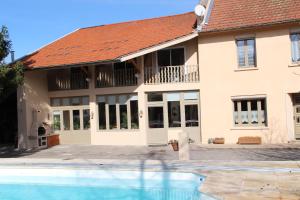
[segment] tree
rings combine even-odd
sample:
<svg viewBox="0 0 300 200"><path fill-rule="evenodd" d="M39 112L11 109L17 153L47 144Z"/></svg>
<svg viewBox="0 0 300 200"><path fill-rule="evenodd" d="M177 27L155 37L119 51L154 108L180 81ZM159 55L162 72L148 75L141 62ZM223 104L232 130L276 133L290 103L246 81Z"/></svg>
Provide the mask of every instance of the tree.
<svg viewBox="0 0 300 200"><path fill-rule="evenodd" d="M0 29L0 109L0 144L12 144L16 143L17 133L17 94L17 87L23 83L23 67L21 63L16 63L6 64L5 59L9 54L11 50L12 44L9 38L8 29L3 25Z"/></svg>
<svg viewBox="0 0 300 200"><path fill-rule="evenodd" d="M6 98L10 95L16 91L17 87L23 83L23 73L24 69L22 64L19 62L8 65L6 64L4 60L9 54L10 53L12 44L10 39L9 38L8 29L4 26L2 26L0 33L0 103Z"/></svg>

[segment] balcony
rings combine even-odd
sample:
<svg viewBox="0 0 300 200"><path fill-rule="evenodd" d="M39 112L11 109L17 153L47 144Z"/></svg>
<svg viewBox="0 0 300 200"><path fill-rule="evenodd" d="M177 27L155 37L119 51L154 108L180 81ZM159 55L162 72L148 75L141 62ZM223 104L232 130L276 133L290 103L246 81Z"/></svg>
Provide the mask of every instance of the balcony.
<svg viewBox="0 0 300 200"><path fill-rule="evenodd" d="M179 66L175 66L157 67L159 68L151 67L145 67L144 74L144 78L145 82L143 82L147 85L159 84L174 83L192 83L199 82L199 69L198 65L181 65Z"/></svg>
<svg viewBox="0 0 300 200"><path fill-rule="evenodd" d="M88 89L88 83L87 79L88 77L86 68L73 68L71 69L52 70L48 72L48 90L51 91L71 90Z"/></svg>
<svg viewBox="0 0 300 200"><path fill-rule="evenodd" d="M136 75L137 71L133 66L127 63L117 63L119 64L115 64L101 65L96 67L96 88L114 87L133 86L137 85L137 79Z"/></svg>

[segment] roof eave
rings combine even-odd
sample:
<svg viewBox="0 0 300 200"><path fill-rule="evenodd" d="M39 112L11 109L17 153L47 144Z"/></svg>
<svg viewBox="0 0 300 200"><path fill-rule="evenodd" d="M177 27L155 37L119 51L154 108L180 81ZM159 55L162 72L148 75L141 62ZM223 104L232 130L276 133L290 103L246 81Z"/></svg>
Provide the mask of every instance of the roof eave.
<svg viewBox="0 0 300 200"><path fill-rule="evenodd" d="M274 26L281 25L291 24L300 23L300 19L296 19L294 20L276 21L277 22L268 23L264 23L251 25L235 27L231 28L215 29L209 30L205 30L205 29L201 31L202 34L217 33L222 33L235 31L246 30L256 28L262 28Z"/></svg>

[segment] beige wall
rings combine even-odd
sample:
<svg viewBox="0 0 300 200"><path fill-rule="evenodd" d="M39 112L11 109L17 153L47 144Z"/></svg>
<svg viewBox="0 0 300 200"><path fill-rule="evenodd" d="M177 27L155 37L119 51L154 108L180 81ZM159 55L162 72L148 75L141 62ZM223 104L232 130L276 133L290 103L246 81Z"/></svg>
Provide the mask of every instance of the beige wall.
<svg viewBox="0 0 300 200"><path fill-rule="evenodd" d="M37 136L37 128L44 122L50 122L48 116L49 118L50 111L48 94L47 81L46 71L37 71L33 72L25 72L25 76L24 85L18 88L18 114L19 120L18 124L19 134L19 148L28 148L37 147L36 139L31 138Z"/></svg>
<svg viewBox="0 0 300 200"><path fill-rule="evenodd" d="M25 72L25 85L18 90L19 102L19 118L26 119L19 122L19 131L22 145L28 146L28 137L21 137L32 132L32 110L42 110L38 117L39 122L48 121L49 107L49 97L56 97L83 96L89 95L90 99L91 119L91 129L90 134L80 133L76 135L68 134L61 135L61 141L66 144L75 143L82 143L100 145L147 145L147 125L145 92L200 90L201 126L201 137L202 143L207 143L209 138L224 137L226 143L236 143L238 138L242 136L262 136L264 143L280 143L294 140L293 106L290 94L300 92L300 66L291 67L291 46L289 37L290 29L284 28L265 31L248 32L209 36L203 36L175 46L184 46L186 53L186 64L192 65L200 63L200 83L188 83L156 85L143 85L143 57L137 58L141 73L137 86L132 87L106 88L94 88L94 66L88 67L93 76L89 90L47 92L46 71ZM140 120L140 129L131 131L99 131L97 127L98 121L97 112L96 95L119 94L130 94L133 93L138 94L139 102L139 110L142 114ZM238 128L233 125L233 108L232 97L252 97L266 95L267 105L268 127ZM251 70L238 70L236 45L235 38L245 36L255 36L257 53L257 69ZM168 129L168 139L177 139L180 130Z"/></svg>
<svg viewBox="0 0 300 200"><path fill-rule="evenodd" d="M237 56L237 50L235 42L236 37L246 36L243 34L231 34L215 36L207 36L199 37L199 46L200 84L202 127L203 143L207 143L209 138L220 137L224 137L227 143L236 143L239 136L261 136L265 143L280 143L289 141L294 139L293 128L292 102L289 93L296 93L300 91L300 67L289 67L291 64L291 44L289 36L291 29L273 29L275 30L251 32L245 33L256 37L257 61L257 70L252 70L238 71ZM236 128L233 124L233 104L231 100L232 96L250 96L253 95L266 95L267 99L268 127L262 128Z"/></svg>
<svg viewBox="0 0 300 200"><path fill-rule="evenodd" d="M30 114L33 107L37 107L42 111L39 115L40 117L39 121L43 121L47 120L51 109L49 105L50 98L57 97L89 96L90 100L91 122L91 128L90 133L79 131L72 133L60 133L60 139L62 144L82 144L105 145L147 145L146 108L147 110L146 104L145 93L149 92L164 91L174 91L199 90L199 83L195 83L189 84L185 83L181 84L171 84L157 85L144 85L143 74L143 57L138 57L138 65L140 68L141 74L138 80L138 85L131 87L98 88L95 88L95 77L94 70L95 66L89 66L89 70L92 75L92 78L89 89L85 90L62 91L52 92L48 92L47 85L47 71L34 71L25 73L25 87L27 88L25 92L26 100L25 104L19 103L19 107L26 110L26 121L22 116L22 112L18 112L22 122L25 122L21 125L28 127L25 132L23 128L19 129L20 138L25 135L29 135L30 131L29 127L31 126L32 120ZM139 123L139 130L117 131L98 131L98 117L96 99L96 95L123 94L130 94L134 93L138 95L139 103L139 110L142 114ZM186 64L191 65L197 65L198 63L197 39L194 39L175 46L178 47L185 47L186 59ZM178 131L169 130L169 140L177 138ZM22 92L20 87L20 97ZM49 116L50 119L53 118Z"/></svg>

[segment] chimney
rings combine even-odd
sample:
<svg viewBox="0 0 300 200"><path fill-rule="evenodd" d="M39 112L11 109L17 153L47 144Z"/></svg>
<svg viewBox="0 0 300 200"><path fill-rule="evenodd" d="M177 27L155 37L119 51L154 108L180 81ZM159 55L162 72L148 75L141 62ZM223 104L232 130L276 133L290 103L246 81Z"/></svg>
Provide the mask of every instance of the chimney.
<svg viewBox="0 0 300 200"><path fill-rule="evenodd" d="M10 54L11 52L11 62L14 62L15 60L15 54L14 56L15 51L11 51Z"/></svg>

